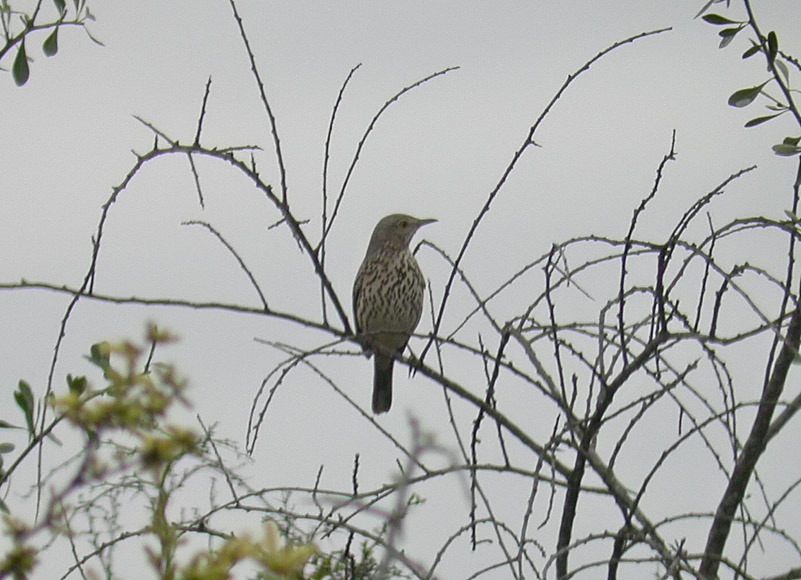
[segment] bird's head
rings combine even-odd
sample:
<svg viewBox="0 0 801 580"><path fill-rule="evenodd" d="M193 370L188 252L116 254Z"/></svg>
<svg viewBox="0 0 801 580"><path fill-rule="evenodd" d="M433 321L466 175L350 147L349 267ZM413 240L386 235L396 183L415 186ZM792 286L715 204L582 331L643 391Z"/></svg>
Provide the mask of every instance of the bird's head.
<svg viewBox="0 0 801 580"><path fill-rule="evenodd" d="M371 251L375 251L382 247L390 246L396 248L407 248L416 231L423 226L438 221L435 219L419 219L408 215L400 214L392 214L381 219L376 226L371 237L368 253Z"/></svg>

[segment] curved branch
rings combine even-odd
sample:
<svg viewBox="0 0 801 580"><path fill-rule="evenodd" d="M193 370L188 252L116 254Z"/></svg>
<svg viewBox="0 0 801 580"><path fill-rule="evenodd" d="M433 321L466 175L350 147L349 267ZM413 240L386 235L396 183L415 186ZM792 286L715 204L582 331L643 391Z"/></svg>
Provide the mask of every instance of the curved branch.
<svg viewBox="0 0 801 580"><path fill-rule="evenodd" d="M593 64L609 53L623 45L632 43L642 38L657 35L673 29L664 28L638 34L615 43L600 52L567 78L529 130L523 143L513 155L511 160L503 172L499 180L489 194L486 200L467 233L457 256L445 287L437 316L434 325L432 336L436 336L439 332L452 285L457 274L458 269L470 243L480 223L489 211L491 205L515 168L519 160L530 146L535 145L534 136L538 128L552 108L575 79L590 68ZM433 342L429 341L421 354L422 361Z"/></svg>

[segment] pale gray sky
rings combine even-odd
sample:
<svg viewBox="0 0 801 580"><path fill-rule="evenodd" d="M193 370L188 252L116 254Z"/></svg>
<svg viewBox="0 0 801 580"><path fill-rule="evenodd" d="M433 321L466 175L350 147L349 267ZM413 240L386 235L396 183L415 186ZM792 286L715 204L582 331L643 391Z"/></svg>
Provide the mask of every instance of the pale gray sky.
<svg viewBox="0 0 801 580"><path fill-rule="evenodd" d="M323 145L333 102L351 67L362 63L347 90L335 128L329 172L336 193L361 134L376 111L398 90L438 70L461 67L407 94L384 114L366 145L346 195L327 253L332 282L349 311L351 283L373 225L381 216L398 211L440 219L422 235L454 255L475 216L534 121L568 75L611 43L648 30L670 27L674 30L618 49L585 72L558 101L535 138L542 147L528 151L481 226L463 263L479 291L487 293L555 243L587 232L624 237L633 209L651 189L656 169L676 130L677 161L668 167L661 191L641 223L641 237L662 241L692 202L740 169L757 163L758 170L735 183L711 211L716 224L738 215L784 216L795 163L774 156L769 147L797 129L785 118L752 130L742 123L764 112L762 99L744 111L726 106L731 92L767 80L762 60L741 61L744 40L718 51L718 29L693 18L704 2L613 2L242 1L239 6L277 122L287 167L290 199L296 214L318 231ZM31 79L17 89L6 72L0 76L0 190L5 209L0 214L0 280L28 279L78 286L85 273L101 206L135 163L131 150L143 153L153 144L152 133L132 117L137 114L182 143L193 139L205 82L213 77L202 142L211 146L258 145L266 149L256 156L264 178L278 185L271 138L242 43L228 2L96 2L91 30L106 46L95 46L78 29L62 31L58 56L49 59L31 42ZM318 317L320 296L309 267L285 230L266 230L279 214L233 170L205 160L197 161L207 206L200 209L186 158L164 158L145 168L121 196L107 223L96 289L109 294L215 300L257 305L256 296L232 258L204 230L179 225L190 218L210 221L238 249L277 309ZM244 442L246 417L259 383L281 356L252 337L315 345L328 339L269 319L214 313L109 306L83 301L74 314L57 374L89 372L80 356L95 341L140 335L144 320L155 320L181 334L173 359L191 379L195 410L225 436ZM311 485L320 464L326 464L324 486L348 489L353 454L361 453L365 488L389 479L397 455L386 441L313 374L300 371L280 390L257 450L252 486ZM36 292L4 292L0 307L6 339L0 342L0 378L9 388L23 377L41 394L65 298ZM408 414L418 417L426 430L442 434L445 415L440 388L397 370L394 407L380 423L403 442L409 439ZM445 531L466 521L442 523L450 502L462 502L461 481L449 480L419 491L432 500L412 518L403 542L408 554L428 565ZM786 0L754 3L764 30L777 30L782 48L797 56L801 3ZM356 358L331 361L330 370L358 403L368 406L371 364ZM438 571L441 578L464 578L487 563L480 552L446 560ZM698 509L712 510L720 488L702 486L686 495L665 488L665 506L701 498ZM418 256L436 291L441 291L448 271L430 251ZM540 437L550 432L553 418L547 410L516 410ZM460 369L456 375L480 394L484 379L480 367ZM521 310L529 296L495 306L501 320ZM764 255L771 247L751 247L732 260ZM531 297L540 293L543 277L531 276ZM456 301L452 323L470 303ZM703 550L702 538L694 537L691 553ZM544 549L553 550L552 536L544 535ZM726 14L740 18L739 5Z"/></svg>

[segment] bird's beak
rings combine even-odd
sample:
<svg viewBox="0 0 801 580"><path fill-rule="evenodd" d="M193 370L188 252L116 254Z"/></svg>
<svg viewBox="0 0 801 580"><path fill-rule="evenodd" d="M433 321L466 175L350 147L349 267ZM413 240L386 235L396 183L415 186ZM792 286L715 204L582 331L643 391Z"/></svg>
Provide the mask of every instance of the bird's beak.
<svg viewBox="0 0 801 580"><path fill-rule="evenodd" d="M422 226L437 222L439 220L431 218L429 219L421 219L417 220L418 222L418 227L422 227Z"/></svg>

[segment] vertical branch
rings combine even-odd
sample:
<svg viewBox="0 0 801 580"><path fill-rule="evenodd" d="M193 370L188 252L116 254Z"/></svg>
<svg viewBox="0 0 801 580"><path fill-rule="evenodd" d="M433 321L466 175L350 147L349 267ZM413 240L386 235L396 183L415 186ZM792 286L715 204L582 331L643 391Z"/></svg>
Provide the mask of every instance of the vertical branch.
<svg viewBox="0 0 801 580"><path fill-rule="evenodd" d="M795 305L782 346L774 363L773 358L781 332L775 332L766 367L765 384L757 413L748 438L736 463L725 492L719 504L707 538L707 542L700 568L701 576L712 578L716 575L736 510L740 507L755 467L773 433L771 429L771 421L784 386L790 366L797 355L801 338L801 307ZM783 320L787 311L787 306L792 297L791 289L795 259L795 234L791 231L788 252L788 266L778 321ZM799 159L795 183L793 189L792 212L796 214L799 201L799 188L801 184L801 159ZM749 16L753 19L749 7Z"/></svg>
<svg viewBox="0 0 801 580"><path fill-rule="evenodd" d="M208 99L210 92L210 90L212 79L210 75L208 79L206 85L200 113L197 126L196 135L194 140L194 144L196 147L200 147L200 139L204 120L207 108Z"/></svg>
<svg viewBox="0 0 801 580"><path fill-rule="evenodd" d="M361 62L354 67L350 71L341 87L334 105L330 119L325 141L322 177L321 234L320 241L316 249L318 253L321 266L325 268L325 247L326 233L328 225L328 174L330 155L330 148L334 125L338 110L343 98L344 92L354 74L361 65ZM326 295L326 290L324 285L321 280L320 293L322 313L323 320L327 323Z"/></svg>
<svg viewBox="0 0 801 580"><path fill-rule="evenodd" d="M322 223L321 240L318 247L323 248L328 228L328 173L330 157L330 148L334 125L339 108L342 102L344 93L347 87L355 73L362 65L359 63L351 69L341 87L334 105L331 115L325 141L322 177Z"/></svg>
<svg viewBox="0 0 801 580"><path fill-rule="evenodd" d="M288 190L284 160L277 128L276 120L274 116L265 91L264 85L261 79L249 41L245 31L242 19L239 14L234 0L229 0L237 24L251 65L251 70L257 83L261 98L261 100L269 119L271 132L276 152L276 158L279 168L281 187L281 200L284 205L288 204L287 194Z"/></svg>
<svg viewBox="0 0 801 580"><path fill-rule="evenodd" d="M795 251L796 239L795 232L791 231L789 238L788 261L784 292L781 302L779 311L777 327L784 318L787 312L787 306L791 296L791 289L793 282L793 273L795 261ZM799 158L795 183L793 187L792 211L793 215L797 216L799 201L799 188L801 185L801 158ZM773 358L777 348L780 335L780 332L775 332L771 349L769 350L768 360L765 371L765 381L768 381L769 374L773 364Z"/></svg>
<svg viewBox="0 0 801 580"><path fill-rule="evenodd" d="M552 298L551 274L555 266L553 260L557 246L554 245L548 257L548 261L544 269L545 275L545 294L549 315L551 339L553 343L554 353L554 358L556 362L559 379L560 396L566 408L571 408L568 404L568 398L565 385L564 371L561 356L560 344L559 340L555 315L555 307Z"/></svg>
<svg viewBox="0 0 801 580"><path fill-rule="evenodd" d="M667 292L665 288L664 280L667 269L675 244L675 240L671 238L665 245L660 248L658 253L656 279L654 297L655 303L651 326L651 337L660 332L665 332L667 329L667 318L665 309L665 305L668 300Z"/></svg>
<svg viewBox="0 0 801 580"><path fill-rule="evenodd" d="M695 320L692 327L693 331L697 331L699 326L706 294L706 290L708 282L712 259L717 239L717 233L713 225L711 216L707 212L707 219L710 231L710 244L708 253L709 259L705 261L704 275L703 276L699 293L699 299L697 307Z"/></svg>
<svg viewBox="0 0 801 580"><path fill-rule="evenodd" d="M471 539L473 550L477 547L476 528L476 492L478 485L476 468L478 464L477 457L477 449L479 441L478 433L485 414L485 408L497 409L495 394L495 389L505 349L511 335L507 330L502 333L497 353L495 357L492 373L488 378L488 385L485 398L485 406L480 406L473 424L470 447L471 451L470 467L471 488L470 486L471 508L470 513ZM507 466L510 465L502 433L501 424L495 419L501 448ZM482 353L488 354L482 346Z"/></svg>
<svg viewBox="0 0 801 580"><path fill-rule="evenodd" d="M726 490L718 507L708 535L706 547L699 570L701 578L715 578L736 511L741 504L755 467L767 444L771 419L784 387L789 369L798 352L801 335L801 307L796 307L792 315L786 336L770 377L764 388L756 416L749 436L735 465Z"/></svg>
<svg viewBox="0 0 801 580"><path fill-rule="evenodd" d="M203 123L205 117L212 79L209 77L207 81L203 98L194 141L194 147L200 148L200 140L202 131ZM188 152L187 155L198 195L199 203L202 209L206 208L201 186L198 172L191 152Z"/></svg>
<svg viewBox="0 0 801 580"><path fill-rule="evenodd" d="M644 348L641 353L625 366L612 382L602 385L595 410L582 434L576 450L576 457L574 466L567 480L565 497L557 544L557 555L556 559L557 577L561 579L568 578L568 562L569 550L571 542L573 525L577 511L578 501L581 494L581 485L585 471L588 453L592 443L617 392L627 380L649 360L669 337L669 333L663 332L654 337Z"/></svg>
<svg viewBox="0 0 801 580"><path fill-rule="evenodd" d="M648 203L655 197L662 179L664 169L669 161L675 160L676 153L675 148L676 133L675 128L672 133L670 149L658 165L656 175L651 192L641 201L639 206L634 211L630 223L629 230L626 236L623 254L621 261L621 269L619 289L618 328L620 347L624 367L628 362L628 352L626 348L626 341L624 316L625 304L625 281L627 273L627 263L632 244L632 240L639 216L645 210Z"/></svg>

